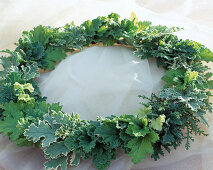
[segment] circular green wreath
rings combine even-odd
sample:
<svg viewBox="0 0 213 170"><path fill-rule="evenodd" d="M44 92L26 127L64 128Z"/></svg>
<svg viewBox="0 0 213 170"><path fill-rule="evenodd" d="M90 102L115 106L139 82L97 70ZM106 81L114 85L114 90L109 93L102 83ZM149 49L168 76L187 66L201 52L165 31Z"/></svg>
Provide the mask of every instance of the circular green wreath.
<svg viewBox="0 0 213 170"><path fill-rule="evenodd" d="M80 158L85 159L92 158L94 166L98 169L105 169L110 165L110 161L116 158L116 153L118 148L130 156L133 163L138 163L149 154L156 160L159 159L160 155L164 155L164 150L170 152L171 148L175 149L180 145L184 139L186 142L185 146L188 150L190 146L190 141L193 141L193 135L207 135L200 126L200 122L208 126L204 116L208 111L212 112L212 107L209 98L211 94L209 89L213 89L213 81L209 80L213 73L207 72L209 68L203 65L202 61L213 61L213 54L208 48L194 41L178 39L173 33L181 29L175 27L169 28L160 25L152 26L150 21L138 21L133 12L131 18L120 20L118 14L113 13L105 17L98 17L95 19L86 21L79 26L75 26L73 22L62 27L54 28L43 26L39 26L30 31L23 31L23 37L16 43L17 47L14 51L7 50L3 51L10 55L1 57L3 69L0 73L0 131L3 136L8 135L10 140L20 146L30 146L35 145L39 147L43 150L48 161L44 164L46 169L56 169L60 166L62 170L66 170L68 165L79 165ZM50 104L46 103L46 97L41 96L36 78L40 76L38 69L53 70L56 62L59 62L66 57L66 52L73 52L81 50L85 47L101 43L105 46L118 45L131 46L133 50L133 54L141 59L156 58L157 65L166 69L166 74L162 78L165 84L161 90L159 95L152 94L150 98L143 96L138 96L147 99L147 103L141 103L144 107L139 109L132 115L111 116L104 118L99 117L96 121L92 121L80 120L78 115L73 113L70 115L62 111L62 107L58 103Z"/></svg>

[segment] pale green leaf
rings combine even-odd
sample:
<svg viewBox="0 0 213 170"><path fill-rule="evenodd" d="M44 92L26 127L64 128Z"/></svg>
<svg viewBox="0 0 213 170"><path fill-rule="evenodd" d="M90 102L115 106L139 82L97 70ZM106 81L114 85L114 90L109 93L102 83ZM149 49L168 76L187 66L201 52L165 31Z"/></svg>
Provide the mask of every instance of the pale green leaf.
<svg viewBox="0 0 213 170"><path fill-rule="evenodd" d="M144 125L144 124L139 125L137 124L133 124L129 125L130 126L126 129L126 133L132 136L139 137L143 136L141 137L143 137L150 132L149 128L145 126Z"/></svg>
<svg viewBox="0 0 213 170"><path fill-rule="evenodd" d="M201 56L201 59L207 62L213 62L213 53L207 48L202 48L199 55Z"/></svg>
<svg viewBox="0 0 213 170"><path fill-rule="evenodd" d="M140 108L135 111L135 114L140 118L146 118L148 114L149 115L152 111L152 107L150 106L148 107L144 107L144 109Z"/></svg>
<svg viewBox="0 0 213 170"><path fill-rule="evenodd" d="M147 154L152 154L154 151L152 144L153 143L154 143L159 139L158 135L154 132L149 133L151 134L145 136L145 137L134 138L128 142L127 146L132 150L129 152L129 156L131 157L132 162L136 164L140 162L142 159L146 158Z"/></svg>
<svg viewBox="0 0 213 170"><path fill-rule="evenodd" d="M165 115L161 115L156 119L152 119L150 124L150 128L151 127L156 130L161 131L162 129L163 124L165 121Z"/></svg>

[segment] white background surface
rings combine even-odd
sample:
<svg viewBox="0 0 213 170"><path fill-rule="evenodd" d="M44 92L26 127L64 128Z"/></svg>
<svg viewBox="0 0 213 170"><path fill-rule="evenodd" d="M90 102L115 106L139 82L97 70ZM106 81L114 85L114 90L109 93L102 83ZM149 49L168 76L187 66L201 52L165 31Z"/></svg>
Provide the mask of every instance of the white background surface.
<svg viewBox="0 0 213 170"><path fill-rule="evenodd" d="M139 20L149 20L156 24L184 27L186 29L177 34L181 37L192 39L206 45L213 51L213 0L139 0L135 1L125 0L53 0L0 0L0 49L13 49L14 47L13 43L17 41L23 30L28 30L40 24L44 25L59 26L63 25L68 22L74 20L77 25L88 19L92 19L100 15L107 15L112 12L115 12L120 14L122 18L129 17L132 11L138 16ZM127 156L121 155L118 160L112 163L111 169L129 169L170 170L180 169L183 170L211 170L213 163L213 116L209 115L210 128L208 129L210 136L205 138L201 137L197 137L190 150L191 151L185 151L183 146L177 150L173 151L157 162L155 162L149 158L145 160L140 164L134 167ZM19 170L23 169L28 170L37 170L42 168L42 163L43 159L42 154L38 149L18 148L11 143L9 143L7 139L0 137L0 166L3 169ZM84 161L78 169L93 169L90 161ZM213 67L211 66L212 71L213 71Z"/></svg>

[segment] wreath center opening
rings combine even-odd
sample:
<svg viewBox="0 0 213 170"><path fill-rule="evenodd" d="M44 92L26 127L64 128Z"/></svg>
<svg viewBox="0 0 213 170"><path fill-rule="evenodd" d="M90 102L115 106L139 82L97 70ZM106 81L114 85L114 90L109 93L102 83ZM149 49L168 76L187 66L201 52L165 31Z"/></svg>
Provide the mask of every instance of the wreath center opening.
<svg viewBox="0 0 213 170"><path fill-rule="evenodd" d="M131 49L123 46L110 46L106 47L94 46L86 49L78 53L70 55L56 66L55 70L40 75L39 84L42 95L47 97L47 102L51 103L58 102L63 106L63 110L68 113L74 112L79 114L82 119L91 120L91 119L95 120L99 115L104 116L108 116L115 113L118 117L121 114L132 114L139 106L140 108L138 94L150 96L152 92L157 92L162 86L161 78L164 74L164 70L162 68L158 68L154 59L142 60L134 56Z"/></svg>

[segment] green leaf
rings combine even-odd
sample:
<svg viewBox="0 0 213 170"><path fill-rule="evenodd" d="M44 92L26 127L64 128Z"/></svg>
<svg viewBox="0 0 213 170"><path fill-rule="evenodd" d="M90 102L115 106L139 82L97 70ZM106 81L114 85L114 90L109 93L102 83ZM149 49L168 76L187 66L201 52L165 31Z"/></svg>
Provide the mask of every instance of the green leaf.
<svg viewBox="0 0 213 170"><path fill-rule="evenodd" d="M173 142L175 142L175 140L174 135L169 132L167 133L163 136L163 138L162 143L165 144L169 144Z"/></svg>
<svg viewBox="0 0 213 170"><path fill-rule="evenodd" d="M202 102L198 100L198 101L194 99L192 99L188 101L186 105L193 111L196 111L202 107L200 106L202 106L206 105Z"/></svg>
<svg viewBox="0 0 213 170"><path fill-rule="evenodd" d="M209 72L205 74L205 76L207 80L211 78L213 75L213 73L211 72Z"/></svg>
<svg viewBox="0 0 213 170"><path fill-rule="evenodd" d="M21 51L23 51L25 55L23 56L24 60L36 61L40 67L41 65L40 61L44 58L45 54L45 48L43 44L39 42L28 42L31 44L25 45L19 45L21 46L16 49L16 50L20 52Z"/></svg>
<svg viewBox="0 0 213 170"><path fill-rule="evenodd" d="M97 19L93 19L92 22L93 29L94 31L98 31L100 26L103 24L103 20L100 18L95 18Z"/></svg>
<svg viewBox="0 0 213 170"><path fill-rule="evenodd" d="M25 121L30 121L30 125L32 123L37 123L39 119L40 120L43 120L45 114L49 112L48 111L49 104L48 104L44 101L38 103L37 102L33 102L26 104L25 103L26 108L24 108L24 111L26 115L25 117ZM28 124L27 127L29 126Z"/></svg>
<svg viewBox="0 0 213 170"><path fill-rule="evenodd" d="M34 92L34 88L33 88L32 84L29 83L21 84L17 82L15 82L14 87L14 91L15 91L17 92L16 96L18 96L18 100L20 101L22 100L26 102L32 101L34 99L30 97L30 95L25 93L25 90L27 90L31 93Z"/></svg>
<svg viewBox="0 0 213 170"><path fill-rule="evenodd" d="M151 122L150 127L151 127L156 130L161 131L162 129L163 124L165 121L165 115L161 115L156 119L152 119Z"/></svg>
<svg viewBox="0 0 213 170"><path fill-rule="evenodd" d="M130 19L134 24L135 26L138 22L138 18L137 18L135 13L133 12L132 11L130 18Z"/></svg>
<svg viewBox="0 0 213 170"><path fill-rule="evenodd" d="M203 115L205 114L205 111L199 109L195 114L195 115L200 117L202 123L203 123L207 126L209 126L208 122L206 120Z"/></svg>
<svg viewBox="0 0 213 170"><path fill-rule="evenodd" d="M73 165L78 166L80 162L81 154L78 152L73 151L72 157L70 161L70 165Z"/></svg>
<svg viewBox="0 0 213 170"><path fill-rule="evenodd" d="M208 84L208 88L212 90L213 88L213 80L210 80L206 83Z"/></svg>
<svg viewBox="0 0 213 170"><path fill-rule="evenodd" d="M68 160L69 156L61 156L63 157L59 157L55 159L50 159L49 161L45 162L44 167L45 165L45 170L53 170L51 169L57 170L60 166L61 170L67 170Z"/></svg>
<svg viewBox="0 0 213 170"><path fill-rule="evenodd" d="M181 89L183 85L184 73L184 71L179 69L175 70L171 69L171 70L166 71L166 75L161 78L164 82L166 82L166 84L164 86L164 88L172 87L174 85Z"/></svg>
<svg viewBox="0 0 213 170"><path fill-rule="evenodd" d="M43 147L47 147L51 145L49 144L56 142L56 141L58 138L59 137L55 135L55 133L56 129L52 128L46 123L44 121L40 121L39 120L38 125L37 127L34 123L30 125L29 129L26 129L24 133L24 134L28 140L32 140L35 143L42 139L42 148ZM45 138L43 139L41 138Z"/></svg>
<svg viewBox="0 0 213 170"><path fill-rule="evenodd" d="M24 90L30 90L28 91L32 93L33 91L34 93L34 89L32 85L32 84L29 83L21 84L17 82L14 84L14 90L18 90L21 91L19 90L23 91L24 94Z"/></svg>
<svg viewBox="0 0 213 170"><path fill-rule="evenodd" d="M21 101L29 102L33 99L28 95L30 94L18 94L18 100Z"/></svg>
<svg viewBox="0 0 213 170"><path fill-rule="evenodd" d="M207 48L203 48L200 50L200 54L199 54L201 57L201 59L207 62L213 62L213 53Z"/></svg>
<svg viewBox="0 0 213 170"><path fill-rule="evenodd" d="M143 136L141 137L143 137L149 133L150 131L148 127L146 127L147 125L147 119L142 119L141 122L140 122L136 124L137 123L131 124L130 124L126 130L126 133L132 136L139 137Z"/></svg>
<svg viewBox="0 0 213 170"><path fill-rule="evenodd" d="M108 123L110 124L105 124L101 126L100 126L96 129L94 133L99 136L103 138L104 140L104 142L110 143L111 147L114 148L118 147L121 143L119 136L119 131L116 127L115 124L114 124Z"/></svg>
<svg viewBox="0 0 213 170"><path fill-rule="evenodd" d="M31 31L30 32L32 35L28 38L30 38L32 42L39 42L43 44L44 45L46 45L49 41L50 36L51 38L51 32L49 31L48 30L45 26L40 25L36 27Z"/></svg>
<svg viewBox="0 0 213 170"><path fill-rule="evenodd" d="M71 150L72 151L78 148L79 148L79 141L78 141L76 136L70 136L66 138L64 142L67 148Z"/></svg>
<svg viewBox="0 0 213 170"><path fill-rule="evenodd" d="M67 155L70 151L65 145L63 141L59 142L57 142L53 143L44 150L44 153L54 159L57 158L57 157L62 155L67 156Z"/></svg>
<svg viewBox="0 0 213 170"><path fill-rule="evenodd" d="M25 66L22 65L21 67L23 72L23 74L22 78L26 81L39 77L38 68L39 67L35 64L30 64L32 65L28 64Z"/></svg>
<svg viewBox="0 0 213 170"><path fill-rule="evenodd" d="M93 25L91 21L89 20L85 21L82 25L83 27L84 25L85 33L90 36L94 35Z"/></svg>
<svg viewBox="0 0 213 170"><path fill-rule="evenodd" d="M25 82L21 79L21 77L20 73L13 71L15 72L11 72L11 73L7 75L6 80L6 81L12 85L16 82L23 83L21 82Z"/></svg>
<svg viewBox="0 0 213 170"><path fill-rule="evenodd" d="M33 144L33 142L29 142L26 138L20 138L14 141L14 142L17 146L21 147L26 146L32 146Z"/></svg>
<svg viewBox="0 0 213 170"><path fill-rule="evenodd" d="M144 22L140 21L138 23L138 30L141 31L145 31L152 23L153 22L147 21L142 21Z"/></svg>
<svg viewBox="0 0 213 170"><path fill-rule="evenodd" d="M51 47L46 50L46 55L45 59L48 63L47 69L48 68L49 70L53 70L55 68L54 64L57 62L59 62L66 57L66 55L65 51L61 48L51 48Z"/></svg>
<svg viewBox="0 0 213 170"><path fill-rule="evenodd" d="M2 67L3 65L4 70L1 70L0 73L0 78L2 75L2 77L7 75L9 72L14 71L16 70L13 70L17 68L16 67L20 65L20 63L23 59L23 57L19 52L13 51L6 49L8 50L0 51L1 52L9 54L9 56L2 56L0 57L1 63Z"/></svg>
<svg viewBox="0 0 213 170"><path fill-rule="evenodd" d="M88 153L95 147L97 139L95 136L83 135L79 137L79 146L82 147L85 152Z"/></svg>
<svg viewBox="0 0 213 170"><path fill-rule="evenodd" d="M40 111L44 113L48 113L48 110L50 106L50 104L49 104L44 101L40 102L35 104L35 109L39 109Z"/></svg>
<svg viewBox="0 0 213 170"><path fill-rule="evenodd" d="M115 149L112 149L108 147L106 148L105 149L103 144L101 144L99 145L95 149L94 148L92 153L93 157L93 163L97 169L102 170L103 170L109 167L110 163L111 160L115 159L116 151Z"/></svg>
<svg viewBox="0 0 213 170"><path fill-rule="evenodd" d="M144 109L140 108L139 109L135 111L135 113L138 117L139 118L146 118L148 114L149 115L152 111L152 106L148 106L150 107L144 107Z"/></svg>
<svg viewBox="0 0 213 170"><path fill-rule="evenodd" d="M129 155L131 158L132 162L136 164L140 162L142 159L146 158L147 153L148 154L152 154L154 152L153 148L152 143L154 143L159 139L158 134L152 131L152 132L144 137L134 138L127 144L128 148L132 149L131 150L129 153Z"/></svg>
<svg viewBox="0 0 213 170"><path fill-rule="evenodd" d="M59 102L57 103L50 104L52 105L49 107L49 110L52 114L52 111L58 112L61 111L62 107L62 105L61 107Z"/></svg>
<svg viewBox="0 0 213 170"><path fill-rule="evenodd" d="M0 58L1 62L2 67L3 65L4 70L6 70L12 66L12 65L11 61L9 57L5 57L1 56ZM6 51L1 51L4 52Z"/></svg>
<svg viewBox="0 0 213 170"><path fill-rule="evenodd" d="M187 82L189 83L193 80L197 80L198 76L198 72L196 71L190 71L190 70L186 72Z"/></svg>
<svg viewBox="0 0 213 170"><path fill-rule="evenodd" d="M4 137L5 136L8 135L12 141L16 140L17 139L22 135L23 131L21 131L16 127L19 120L19 119L23 117L23 113L19 111L14 111L10 113L10 116L8 116L2 121L0 121L0 131Z"/></svg>
<svg viewBox="0 0 213 170"><path fill-rule="evenodd" d="M23 103L15 103L12 101L8 102L10 103L5 103L4 105L0 106L0 108L4 109L4 113L3 111L4 116L13 116L13 115L15 116L17 112L21 112L22 111L24 107Z"/></svg>
<svg viewBox="0 0 213 170"><path fill-rule="evenodd" d="M120 15L116 13L112 13L108 15L108 18L114 20L112 21L118 22L120 18Z"/></svg>

